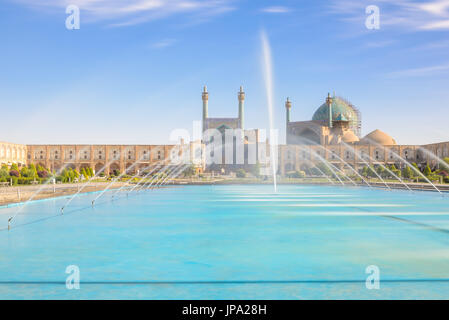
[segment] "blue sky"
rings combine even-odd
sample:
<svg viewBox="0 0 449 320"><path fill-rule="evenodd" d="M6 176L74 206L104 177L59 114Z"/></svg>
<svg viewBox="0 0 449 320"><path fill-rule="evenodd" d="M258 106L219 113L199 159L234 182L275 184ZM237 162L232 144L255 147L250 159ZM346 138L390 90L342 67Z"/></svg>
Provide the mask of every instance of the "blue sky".
<svg viewBox="0 0 449 320"><path fill-rule="evenodd" d="M363 117L363 135L377 128L386 131L402 144L421 144L449 140L449 0L414 1L316 0L312 1L200 0L4 0L0 8L0 100L1 112L0 141L23 143L86 143L147 144L168 143L170 131L176 128L191 129L192 121L201 119L201 88L206 84L210 92L209 115L218 117L237 116L237 90L242 84L246 92L245 120L247 128L267 128L268 118L261 60L261 29L265 30L271 44L274 78L275 125L280 131L280 141L284 142L285 120L284 100L288 96L293 101L292 120L309 120L330 91L345 97L361 110ZM80 7L80 30L67 30L65 9L70 3ZM380 30L368 30L365 26L367 5L377 5L380 9Z"/></svg>

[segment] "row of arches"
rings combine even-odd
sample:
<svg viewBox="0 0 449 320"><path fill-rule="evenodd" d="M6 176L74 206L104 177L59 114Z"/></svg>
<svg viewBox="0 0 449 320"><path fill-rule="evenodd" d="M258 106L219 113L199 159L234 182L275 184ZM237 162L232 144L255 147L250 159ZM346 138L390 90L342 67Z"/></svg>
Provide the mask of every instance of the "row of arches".
<svg viewBox="0 0 449 320"><path fill-rule="evenodd" d="M407 148L400 151L398 148L385 149L377 148L370 150L368 148L356 149L346 148L342 150L338 148L328 148L330 149L316 148L311 149L301 148L298 151L296 148L292 148L286 151L285 156L286 161L295 160L297 156L299 160L324 159L332 161L339 161L342 159L345 161L363 161L383 161L395 161L401 157L406 160L414 161L425 160L426 158L424 152L419 150L415 150L412 148Z"/></svg>
<svg viewBox="0 0 449 320"><path fill-rule="evenodd" d="M11 162L25 162L26 160L26 146L23 146L11 144L0 144L0 162L6 163Z"/></svg>

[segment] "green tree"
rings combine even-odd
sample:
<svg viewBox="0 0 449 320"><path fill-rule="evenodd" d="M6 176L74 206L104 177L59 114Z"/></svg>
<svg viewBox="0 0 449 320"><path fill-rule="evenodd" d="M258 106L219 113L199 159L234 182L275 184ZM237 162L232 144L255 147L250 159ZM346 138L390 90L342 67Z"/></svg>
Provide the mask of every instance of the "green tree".
<svg viewBox="0 0 449 320"><path fill-rule="evenodd" d="M373 178L377 177L376 172L376 170L371 166L369 166L368 169L368 176Z"/></svg>
<svg viewBox="0 0 449 320"><path fill-rule="evenodd" d="M19 172L19 169L17 164L15 163L14 162L11 166L10 170L14 170L18 172Z"/></svg>
<svg viewBox="0 0 449 320"><path fill-rule="evenodd" d="M21 177L30 177L30 170L26 167L22 167L22 170L21 168L20 173Z"/></svg>
<svg viewBox="0 0 449 320"><path fill-rule="evenodd" d="M413 171L409 166L405 166L402 171L402 176L405 178L409 179L413 178L414 174L413 176Z"/></svg>
<svg viewBox="0 0 449 320"><path fill-rule="evenodd" d="M28 167L29 171L29 177L33 178L37 178L38 174L37 176L37 171L35 165L31 163Z"/></svg>
<svg viewBox="0 0 449 320"><path fill-rule="evenodd" d="M80 172L81 176L82 174L84 178L87 179L88 179L88 175L86 171L86 168L83 167Z"/></svg>
<svg viewBox="0 0 449 320"><path fill-rule="evenodd" d="M246 176L246 171L243 169L238 169L236 173L236 176L239 178L245 178Z"/></svg>
<svg viewBox="0 0 449 320"><path fill-rule="evenodd" d="M319 162L316 166L317 168L327 176L334 176L333 172L331 171L327 165L322 162Z"/></svg>
<svg viewBox="0 0 449 320"><path fill-rule="evenodd" d="M362 170L361 175L364 177L368 177L369 173L369 170L367 166L364 166Z"/></svg>
<svg viewBox="0 0 449 320"><path fill-rule="evenodd" d="M0 179L5 180L5 181L1 181L1 182L5 182L7 178L8 178L9 174L9 170L8 170L6 166L6 168L2 166L2 168L0 170Z"/></svg>
<svg viewBox="0 0 449 320"><path fill-rule="evenodd" d="M296 170L298 171L294 171L287 174L289 176L287 177L294 178L304 178L306 174L304 173L306 172L302 171Z"/></svg>
<svg viewBox="0 0 449 320"><path fill-rule="evenodd" d="M423 172L424 175L426 176L430 176L432 173L430 166L427 164Z"/></svg>
<svg viewBox="0 0 449 320"><path fill-rule="evenodd" d="M255 177L259 178L260 176L260 163L257 161L255 165L250 169L252 169L251 172Z"/></svg>
<svg viewBox="0 0 449 320"><path fill-rule="evenodd" d="M191 165L189 165L183 173L184 177L190 177L195 175L196 173L195 167L192 163Z"/></svg>
<svg viewBox="0 0 449 320"><path fill-rule="evenodd" d="M384 173L385 169L381 166L379 165L376 169L376 173L377 171L378 175L382 177L383 175L384 177Z"/></svg>

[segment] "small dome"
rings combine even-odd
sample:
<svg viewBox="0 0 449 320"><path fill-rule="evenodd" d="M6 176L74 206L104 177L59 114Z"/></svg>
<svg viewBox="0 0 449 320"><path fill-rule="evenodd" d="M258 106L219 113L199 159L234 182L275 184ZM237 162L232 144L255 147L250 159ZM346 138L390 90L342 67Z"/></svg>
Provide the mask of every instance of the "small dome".
<svg viewBox="0 0 449 320"><path fill-rule="evenodd" d="M397 144L395 140L390 136L384 132L380 131L381 130L376 129L364 137L361 141L362 144L370 144L391 145L395 145Z"/></svg>
<svg viewBox="0 0 449 320"><path fill-rule="evenodd" d="M359 138L351 131L346 131L343 135L342 140L343 142L348 143L352 143L359 142Z"/></svg>

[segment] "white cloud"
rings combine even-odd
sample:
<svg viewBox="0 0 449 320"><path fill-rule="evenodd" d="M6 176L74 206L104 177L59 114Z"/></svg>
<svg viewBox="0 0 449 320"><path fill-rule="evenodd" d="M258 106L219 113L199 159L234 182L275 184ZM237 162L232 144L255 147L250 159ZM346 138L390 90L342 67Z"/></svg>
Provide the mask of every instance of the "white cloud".
<svg viewBox="0 0 449 320"><path fill-rule="evenodd" d="M448 16L449 2L448 0L440 0L438 1L433 1L429 3L417 4L419 5L416 6L422 10L426 11L435 15L444 16Z"/></svg>
<svg viewBox="0 0 449 320"><path fill-rule="evenodd" d="M174 39L164 39L162 40L152 44L151 47L157 49L165 48L171 46L175 44L176 40Z"/></svg>
<svg viewBox="0 0 449 320"><path fill-rule="evenodd" d="M393 1L387 0L333 0L329 6L329 13L341 16L342 20L360 25L362 29L366 18L365 8L369 5L376 4L380 9L380 24L381 28L400 28L404 30L412 31L427 30L425 31L438 30L445 30L449 29L449 0L435 0L425 1L421 0L417 1L413 0L397 0Z"/></svg>
<svg viewBox="0 0 449 320"><path fill-rule="evenodd" d="M261 9L260 11L267 13L285 13L290 12L290 9L286 7L280 6L269 6L271 7L266 7Z"/></svg>
<svg viewBox="0 0 449 320"><path fill-rule="evenodd" d="M443 20L441 21L433 22L422 26L421 29L424 30L437 30L448 29L449 31L449 20Z"/></svg>
<svg viewBox="0 0 449 320"><path fill-rule="evenodd" d="M441 73L448 72L449 70L449 64L442 64L440 65L431 66L427 67L417 68L402 70L389 73L387 76L392 78L405 77L412 77L427 76Z"/></svg>
<svg viewBox="0 0 449 320"><path fill-rule="evenodd" d="M32 8L45 10L52 9L56 10L63 9L68 5L75 5L79 7L81 12L81 19L88 22L108 20L112 26L123 26L137 24L156 19L168 17L177 14L190 14L194 18L199 17L204 21L211 17L233 10L232 4L235 0L9 0Z"/></svg>

